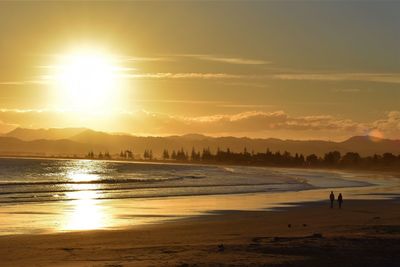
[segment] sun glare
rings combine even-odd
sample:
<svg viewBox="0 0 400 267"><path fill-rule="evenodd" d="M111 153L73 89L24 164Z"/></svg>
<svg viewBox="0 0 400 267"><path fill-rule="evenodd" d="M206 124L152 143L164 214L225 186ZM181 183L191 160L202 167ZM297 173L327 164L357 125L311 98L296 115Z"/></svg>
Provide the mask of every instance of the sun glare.
<svg viewBox="0 0 400 267"><path fill-rule="evenodd" d="M95 111L105 106L110 107L117 105L116 100L120 93L120 81L118 73L120 69L117 65L117 60L110 55L102 52L86 50L80 50L60 56L60 60L54 67L54 73L52 77L57 93L59 100L59 107L64 108L82 111Z"/></svg>
<svg viewBox="0 0 400 267"><path fill-rule="evenodd" d="M71 203L73 208L67 213L61 226L61 230L90 230L101 229L106 227L109 220L106 216L104 209L100 201L95 199L99 196L95 191L78 191L67 193L68 197L75 199Z"/></svg>

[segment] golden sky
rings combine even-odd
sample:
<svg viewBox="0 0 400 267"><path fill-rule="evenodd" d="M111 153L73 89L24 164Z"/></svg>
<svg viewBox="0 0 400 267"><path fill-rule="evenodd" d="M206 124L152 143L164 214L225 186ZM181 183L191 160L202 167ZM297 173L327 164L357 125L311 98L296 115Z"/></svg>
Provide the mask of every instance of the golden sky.
<svg viewBox="0 0 400 267"><path fill-rule="evenodd" d="M6 132L16 127L42 128L57 127L88 127L99 130L136 134L161 135L193 133L289 139L323 139L342 140L353 135L374 134L390 138L400 138L400 35L398 31L400 3L360 2L347 3L331 1L313 2L202 2L152 2L101 2L89 1L84 3L76 2L0 2L0 132Z"/></svg>

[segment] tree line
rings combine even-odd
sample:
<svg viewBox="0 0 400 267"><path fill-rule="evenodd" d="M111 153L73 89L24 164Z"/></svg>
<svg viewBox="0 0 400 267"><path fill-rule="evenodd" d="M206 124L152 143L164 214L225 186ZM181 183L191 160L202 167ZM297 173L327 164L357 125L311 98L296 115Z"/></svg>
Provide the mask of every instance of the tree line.
<svg viewBox="0 0 400 267"><path fill-rule="evenodd" d="M146 149L142 155L136 159L149 160L157 160L187 162L217 163L226 164L250 165L265 166L288 167L309 167L356 168L373 168L380 169L384 168L393 169L400 169L400 155L395 155L391 153L385 153L380 155L376 154L371 156L366 156L362 157L359 153L353 152L349 152L342 154L338 151L327 152L322 157L315 154L305 155L297 153L293 154L287 151L281 152L279 151L273 152L268 149L264 152L249 152L246 148L241 152L234 152L229 149L224 150L218 149L214 154L208 147L201 150L192 149L190 153L182 148L170 151L164 148L160 158L154 157L152 150ZM122 150L119 155L114 156L118 159L135 159L135 158L132 150ZM89 152L87 158L112 159L111 155L107 152L104 153L100 152L97 157L93 152Z"/></svg>

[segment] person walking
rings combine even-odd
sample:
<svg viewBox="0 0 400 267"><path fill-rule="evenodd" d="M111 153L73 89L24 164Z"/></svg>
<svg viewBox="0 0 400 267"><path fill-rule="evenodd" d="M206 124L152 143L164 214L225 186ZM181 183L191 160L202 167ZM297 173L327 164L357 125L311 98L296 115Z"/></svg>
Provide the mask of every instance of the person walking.
<svg viewBox="0 0 400 267"><path fill-rule="evenodd" d="M341 193L338 195L338 199L336 200L338 200L339 208L341 208L343 201L343 197Z"/></svg>
<svg viewBox="0 0 400 267"><path fill-rule="evenodd" d="M333 206L335 198L333 191L331 191L330 196L329 195L330 201L331 203L330 208L333 208Z"/></svg>

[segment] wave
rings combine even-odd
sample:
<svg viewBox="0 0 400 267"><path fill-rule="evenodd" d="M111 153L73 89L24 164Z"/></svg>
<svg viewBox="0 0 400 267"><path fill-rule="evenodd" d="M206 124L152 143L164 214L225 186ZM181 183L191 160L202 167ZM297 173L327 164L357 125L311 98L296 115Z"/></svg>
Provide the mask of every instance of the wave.
<svg viewBox="0 0 400 267"><path fill-rule="evenodd" d="M53 181L21 182L0 182L0 186L25 186L48 185L62 185L85 184L116 184L137 183L144 182L148 183L164 181L175 181L187 179L202 179L207 177L205 176L186 175L186 176L171 177L157 178L133 178L125 179L121 178L115 179L101 179L97 180L79 181L65 180Z"/></svg>
<svg viewBox="0 0 400 267"><path fill-rule="evenodd" d="M291 188L284 184L273 184L277 186L265 188L258 186L249 185L235 186L220 186L223 187L229 188L232 190L209 191L192 191L190 190L170 192L162 191L163 192L157 191L155 194L154 191L142 192L144 194L138 195L133 191L129 191L119 190L110 194L100 193L90 199L97 200L106 200L129 199L174 197L193 196L216 195L239 194L243 194L267 192L281 192L297 190L305 190L312 189L312 187L302 187L297 184L293 184ZM56 192L52 191L50 195L22 196L16 196L12 197L0 198L0 204L38 203L42 203L49 202L82 200L78 197L73 197L55 194ZM237 189L233 191L232 187ZM77 190L73 192L78 192L81 190ZM186 187L186 189L190 189L190 187ZM100 192L103 190L95 190ZM209 187L216 187L214 185ZM155 190L159 188L154 188Z"/></svg>
<svg viewBox="0 0 400 267"><path fill-rule="evenodd" d="M235 172L235 169L231 167L223 167L224 170L228 172L233 173Z"/></svg>
<svg viewBox="0 0 400 267"><path fill-rule="evenodd" d="M112 187L106 188L96 188L74 189L61 189L51 188L51 190L40 190L18 191L4 191L0 192L0 195L6 195L29 194L33 194L50 193L55 194L72 192L87 191L100 191L98 192L107 191L116 191L114 192L130 190L163 189L178 189L183 188L187 189L194 188L203 188L228 187L261 186L287 185L301 185L296 183L260 183L254 184L242 183L237 184L212 184L190 185L176 185L170 186L166 185L152 186L130 187L122 187L116 188ZM311 185L306 185L311 187Z"/></svg>
<svg viewBox="0 0 400 267"><path fill-rule="evenodd" d="M162 164L120 163L82 161L59 161L55 160L42 165L39 160L24 162L18 160L4 162L0 161L6 167L0 169L0 203L42 202L64 200L75 200L79 192L90 191L94 198L105 199L138 198L230 194L282 191L293 191L317 188L347 186L363 186L359 183L346 181L342 175L324 172L237 166L213 166Z"/></svg>

